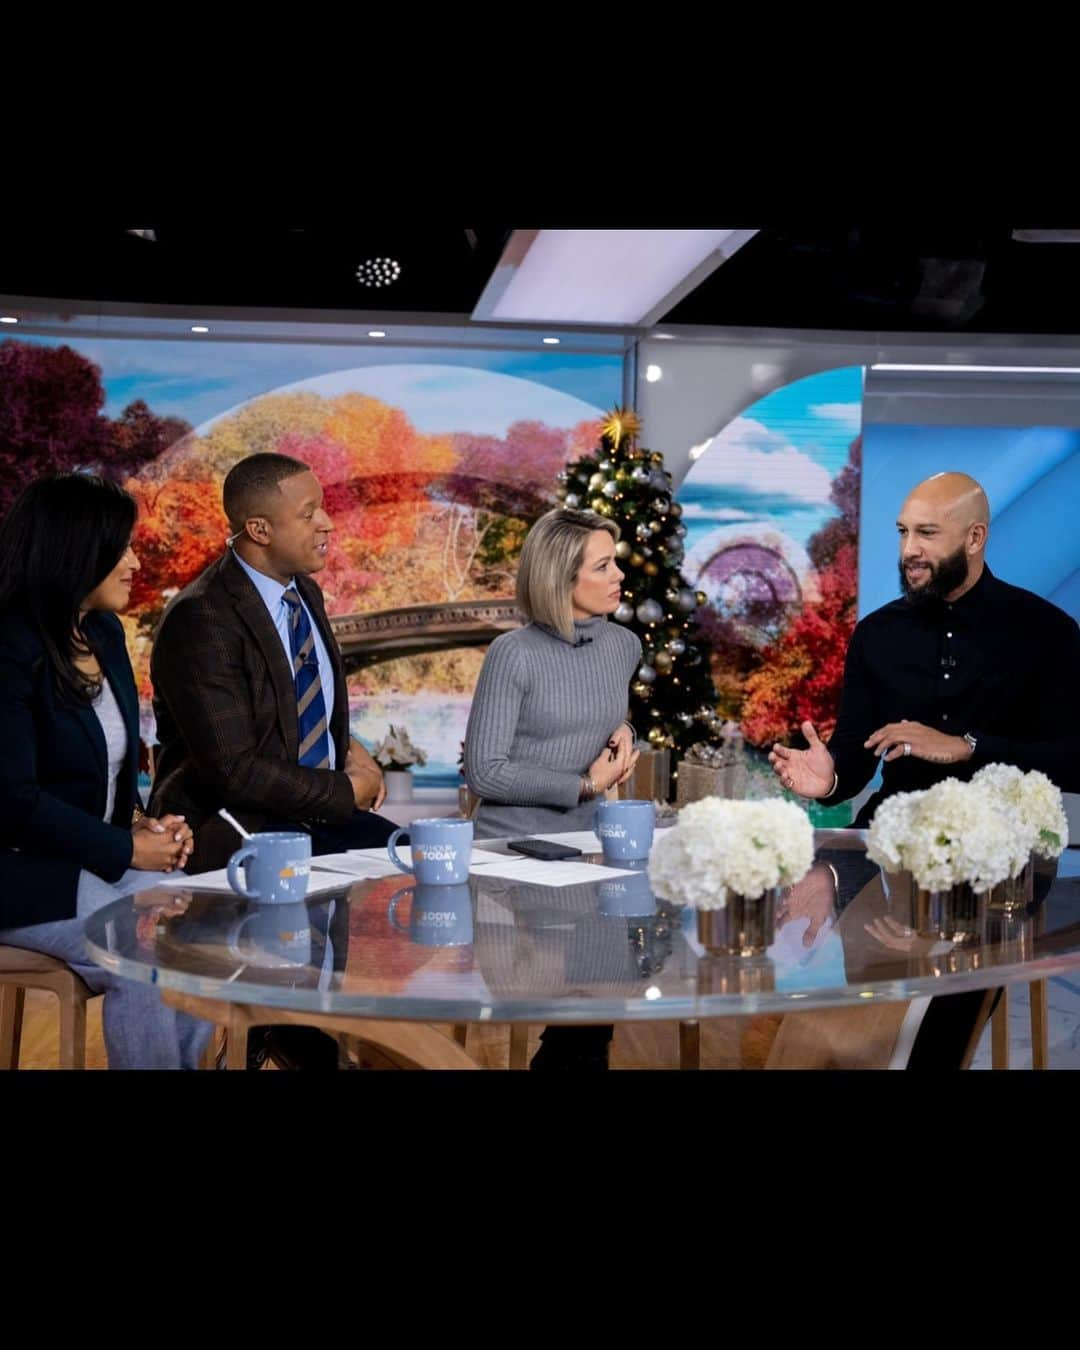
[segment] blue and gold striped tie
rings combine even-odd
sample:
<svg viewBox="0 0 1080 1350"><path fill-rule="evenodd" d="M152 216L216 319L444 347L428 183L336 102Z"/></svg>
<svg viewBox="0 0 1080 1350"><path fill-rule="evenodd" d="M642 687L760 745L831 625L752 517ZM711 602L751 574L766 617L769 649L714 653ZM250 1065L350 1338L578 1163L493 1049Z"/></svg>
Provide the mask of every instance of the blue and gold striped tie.
<svg viewBox="0 0 1080 1350"><path fill-rule="evenodd" d="M297 704L299 746L298 764L311 768L327 768L329 764L329 740L325 705L311 623L295 587L289 587L282 595L290 610L289 625Z"/></svg>

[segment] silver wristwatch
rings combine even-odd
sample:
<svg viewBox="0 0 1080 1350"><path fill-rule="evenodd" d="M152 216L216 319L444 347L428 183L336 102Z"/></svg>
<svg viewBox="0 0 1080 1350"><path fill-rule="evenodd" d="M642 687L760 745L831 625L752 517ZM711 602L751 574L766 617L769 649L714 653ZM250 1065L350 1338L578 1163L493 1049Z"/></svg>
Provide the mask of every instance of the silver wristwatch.
<svg viewBox="0 0 1080 1350"><path fill-rule="evenodd" d="M977 747L977 738L969 732L962 733L962 738L967 742L971 749L973 755L975 754Z"/></svg>

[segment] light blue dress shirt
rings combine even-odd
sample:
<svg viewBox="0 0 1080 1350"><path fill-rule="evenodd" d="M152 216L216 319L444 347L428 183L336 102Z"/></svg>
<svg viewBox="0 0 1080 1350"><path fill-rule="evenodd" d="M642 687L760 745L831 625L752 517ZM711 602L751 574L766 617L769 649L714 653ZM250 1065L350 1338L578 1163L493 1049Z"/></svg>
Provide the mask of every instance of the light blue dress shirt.
<svg viewBox="0 0 1080 1350"><path fill-rule="evenodd" d="M234 558L254 584L265 604L280 638L290 672L293 667L289 622L289 607L283 598L287 586L249 566L234 550ZM312 628L315 652L317 656L328 729L329 755L328 768L336 768L336 751L332 736L329 732L334 704L334 690L333 668L317 622L301 596L300 602L308 616Z"/></svg>

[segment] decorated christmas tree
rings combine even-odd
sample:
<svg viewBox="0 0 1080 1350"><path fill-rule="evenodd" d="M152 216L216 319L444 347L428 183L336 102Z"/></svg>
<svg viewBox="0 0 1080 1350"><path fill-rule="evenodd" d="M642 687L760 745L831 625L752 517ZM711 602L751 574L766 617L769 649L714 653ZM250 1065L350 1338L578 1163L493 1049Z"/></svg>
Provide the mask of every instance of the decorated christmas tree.
<svg viewBox="0 0 1080 1350"><path fill-rule="evenodd" d="M709 671L708 651L694 621L694 612L707 598L690 587L679 570L683 558L685 530L680 505L672 499L672 477L663 469L663 455L637 446L640 421L633 412L617 408L604 419L599 449L571 464L559 474L557 496L568 507L591 510L615 522L622 533L615 552L624 575L623 600L612 618L635 631L643 643L643 660L631 685L630 716L639 733L655 748L667 747L678 753L717 734L723 722L716 712L716 695Z"/></svg>

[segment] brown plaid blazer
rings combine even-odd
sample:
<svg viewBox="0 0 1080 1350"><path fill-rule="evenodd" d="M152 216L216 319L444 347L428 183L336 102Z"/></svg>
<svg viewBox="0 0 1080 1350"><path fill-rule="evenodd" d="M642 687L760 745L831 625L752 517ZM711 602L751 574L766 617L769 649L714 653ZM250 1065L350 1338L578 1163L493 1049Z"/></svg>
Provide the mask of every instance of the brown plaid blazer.
<svg viewBox="0 0 1080 1350"><path fill-rule="evenodd" d="M237 835L215 812L224 806L249 830L258 831L268 817L310 824L349 821L354 809L353 788L344 771L305 768L298 765L298 725L294 679L278 634L263 599L229 550L170 602L157 628L150 661L159 742L150 813L182 813L195 831L196 845L188 870L194 872L221 867L238 845ZM295 583L319 628L333 667L334 705L330 728L338 766L344 765L348 739L348 703L341 658L328 621L320 588L310 577L298 576Z"/></svg>

